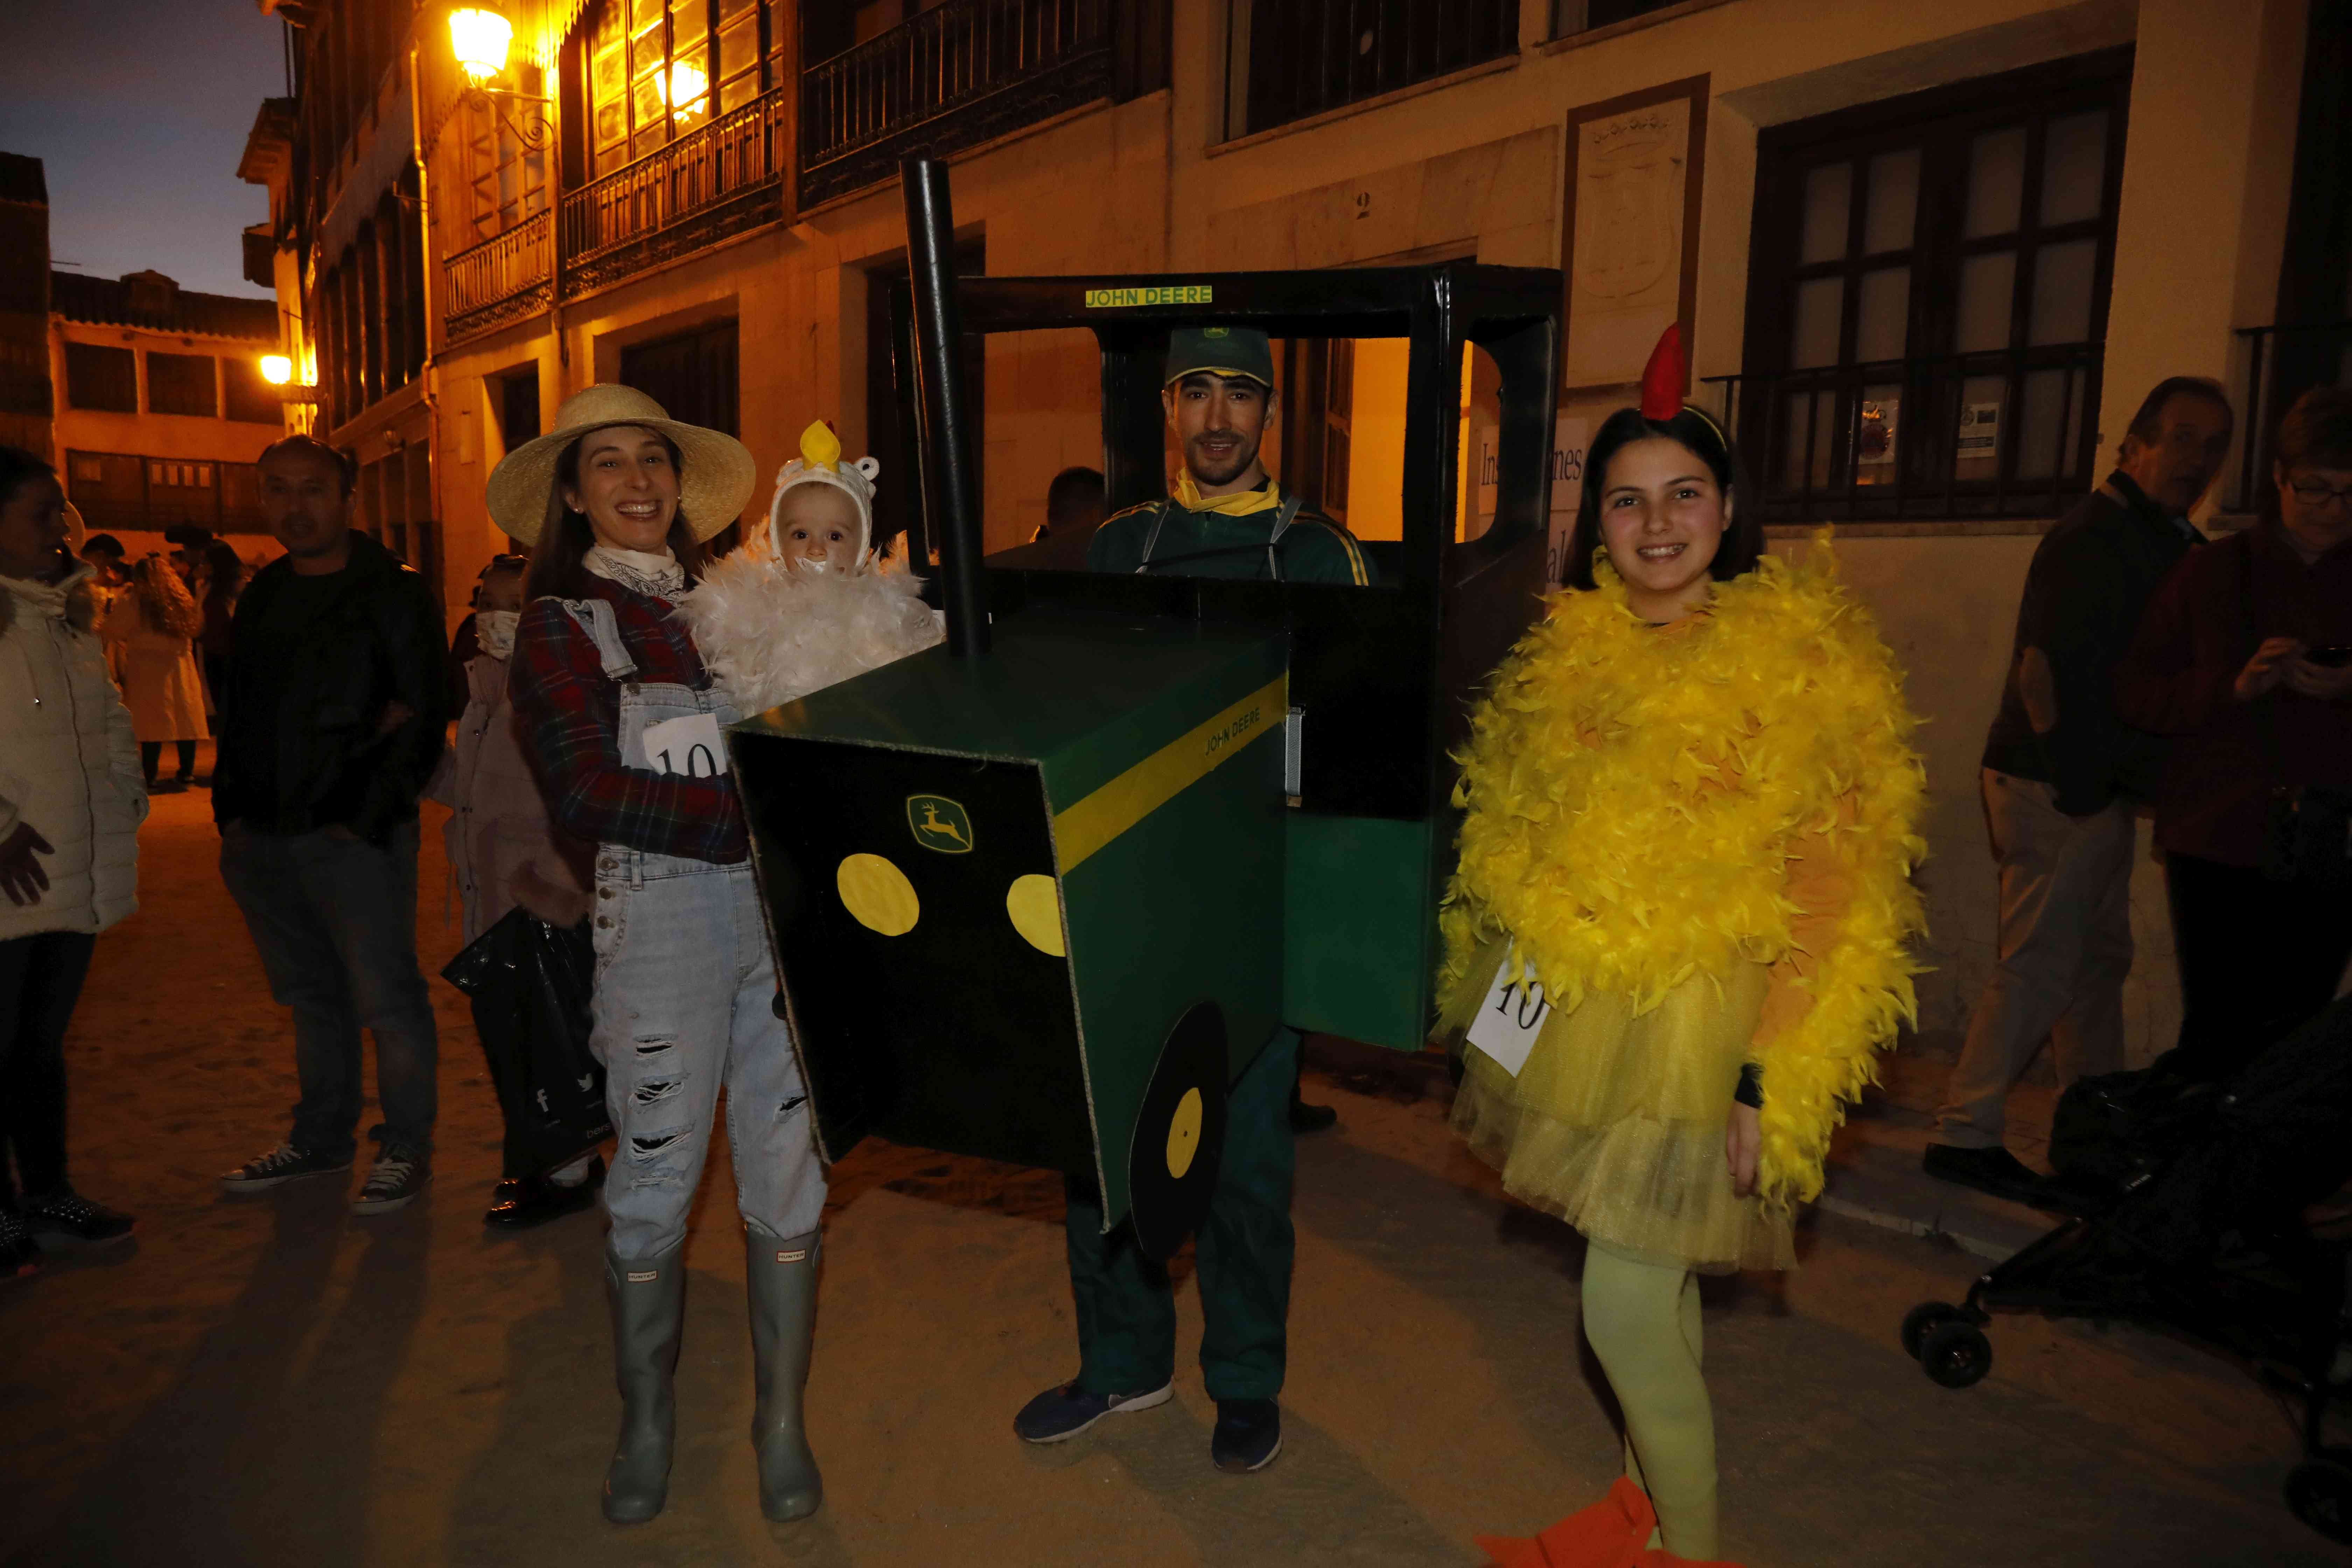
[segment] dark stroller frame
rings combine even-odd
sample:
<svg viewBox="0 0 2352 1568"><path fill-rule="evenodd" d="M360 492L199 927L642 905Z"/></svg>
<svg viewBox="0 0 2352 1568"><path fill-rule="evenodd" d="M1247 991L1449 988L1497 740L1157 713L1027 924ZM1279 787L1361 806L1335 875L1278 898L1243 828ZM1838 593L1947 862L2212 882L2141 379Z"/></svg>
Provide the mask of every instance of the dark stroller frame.
<svg viewBox="0 0 2352 1568"><path fill-rule="evenodd" d="M2329 1279L2341 1283L2332 1334L2316 1331L2325 1318L2288 1285L2216 1262L2191 1275L2158 1270L2149 1289L2107 1294L2069 1280L2061 1266L2072 1258L2090 1255L2121 1231L2110 1223L2130 1200L2186 1158L2185 1152L2127 1178L2119 1194L2065 1222L1977 1278L1961 1305L1929 1300L1912 1309L1900 1326L1901 1343L1931 1380L1947 1388L1964 1389L1983 1379L1992 1365L1992 1346L1983 1329L1995 1311L2037 1311L2048 1316L2126 1321L2173 1331L2251 1363L2260 1382L2298 1398L2301 1453L2284 1487L2288 1508L2306 1525L2337 1542L2352 1543L2352 1447L2327 1445L2324 1426L2328 1411L2352 1386L2332 1378L2348 1344L2346 1312L2352 1310L2352 1247L2298 1229L2282 1239L2289 1249L2283 1258L2295 1279L2315 1279L2294 1265L2330 1262ZM2308 1029L2331 1049L2342 1047L2333 1037L2352 1022L2352 998L2338 1002L2273 1048L2284 1050ZM2214 1089L2206 1096L2203 1136L2224 1132L2240 1094ZM2249 1075L2241 1075L2229 1088L2240 1089ZM2302 1326L2289 1327L2299 1306Z"/></svg>

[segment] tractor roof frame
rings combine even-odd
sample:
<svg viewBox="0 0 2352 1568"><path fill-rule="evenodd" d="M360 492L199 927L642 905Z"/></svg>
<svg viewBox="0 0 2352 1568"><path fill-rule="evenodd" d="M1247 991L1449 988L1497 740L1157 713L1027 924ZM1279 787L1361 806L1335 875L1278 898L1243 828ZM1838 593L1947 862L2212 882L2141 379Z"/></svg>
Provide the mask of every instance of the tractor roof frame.
<svg viewBox="0 0 2352 1568"><path fill-rule="evenodd" d="M1424 820L1444 811L1451 784L1444 755L1464 731L1469 697L1528 623L1544 583L1560 342L1561 276L1558 270L1454 263L1311 271L956 279L953 292L965 334L1071 329L1092 331L1102 351L1103 472L1112 510L1164 496L1161 374L1169 334L1180 326L1252 326L1274 337L1408 339L1401 545L1393 581L1379 588L1160 575L1108 576L989 563L985 580L994 608L1149 615L1283 628L1292 643L1294 701L1307 710L1301 801L1306 810ZM1502 380L1496 500L1492 524L1475 540L1454 540L1463 355L1473 343L1491 355ZM934 571L924 522L939 492L931 406L914 345L911 284L892 283L893 356L901 416L918 456L908 543L918 574ZM950 432L969 455L980 431Z"/></svg>

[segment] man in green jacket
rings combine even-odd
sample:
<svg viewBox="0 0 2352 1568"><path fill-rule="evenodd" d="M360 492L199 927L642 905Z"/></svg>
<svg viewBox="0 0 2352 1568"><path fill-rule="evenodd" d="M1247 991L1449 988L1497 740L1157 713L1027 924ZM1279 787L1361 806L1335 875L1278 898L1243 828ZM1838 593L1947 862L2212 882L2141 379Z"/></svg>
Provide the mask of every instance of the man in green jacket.
<svg viewBox="0 0 2352 1568"><path fill-rule="evenodd" d="M1178 331L1171 339L1162 397L1184 458L1174 497L1130 509L1106 521L1089 542L1090 571L1368 584L1372 573L1353 537L1283 494L1258 458L1264 431L1276 405L1270 346L1264 333L1241 327ZM1294 1169L1293 1121L1300 1034L1280 1026L1231 1090L1216 1187L1195 1243L1204 1329L1200 1355L1207 1394L1218 1405L1211 1457L1219 1469L1242 1473L1265 1468L1281 1450L1278 1395L1286 1363L1286 1315L1295 1247L1290 1212ZM1166 1268L1143 1255L1129 1225L1104 1235L1101 1198L1089 1183L1072 1179L1067 1191L1066 1244L1081 1352L1079 1375L1034 1397L1014 1418L1016 1435L1034 1444L1070 1439L1108 1415L1154 1408L1172 1397L1176 1318Z"/></svg>
<svg viewBox="0 0 2352 1568"><path fill-rule="evenodd" d="M1088 570L1368 585L1372 572L1356 541L1343 528L1284 494L1259 458L1265 427L1277 406L1269 340L1253 328L1214 328L1179 330L1171 337L1161 398L1184 458L1172 497L1129 509L1107 520L1093 536L1087 554Z"/></svg>

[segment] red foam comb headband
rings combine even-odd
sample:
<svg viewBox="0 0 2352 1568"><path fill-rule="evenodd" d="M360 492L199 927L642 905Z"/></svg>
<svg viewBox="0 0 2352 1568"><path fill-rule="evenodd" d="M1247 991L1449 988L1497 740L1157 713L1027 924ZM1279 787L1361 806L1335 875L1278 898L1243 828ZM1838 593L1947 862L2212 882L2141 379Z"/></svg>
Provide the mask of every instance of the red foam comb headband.
<svg viewBox="0 0 2352 1568"><path fill-rule="evenodd" d="M1647 419L1657 422L1670 420L1684 408L1685 369L1683 342L1679 322L1670 323L1660 337L1646 365L1641 382L1640 413Z"/></svg>

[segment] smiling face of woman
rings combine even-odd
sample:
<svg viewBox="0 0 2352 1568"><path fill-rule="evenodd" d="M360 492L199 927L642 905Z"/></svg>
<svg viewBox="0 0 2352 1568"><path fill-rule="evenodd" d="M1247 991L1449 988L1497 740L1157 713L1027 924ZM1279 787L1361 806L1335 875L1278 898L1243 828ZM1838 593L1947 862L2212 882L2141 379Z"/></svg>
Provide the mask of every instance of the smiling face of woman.
<svg viewBox="0 0 2352 1568"><path fill-rule="evenodd" d="M1705 605L1713 585L1709 571L1731 517L1732 503L1702 458L1679 442L1661 436L1628 443L1611 457L1601 491L1601 533L1612 566L1627 585L1630 606L1645 620L1663 623L1693 612Z"/></svg>
<svg viewBox="0 0 2352 1568"><path fill-rule="evenodd" d="M668 444L656 431L638 426L616 426L593 431L581 439L577 483L562 485L563 504L587 517L597 542L612 548L651 553L663 552L678 506L680 477Z"/></svg>

